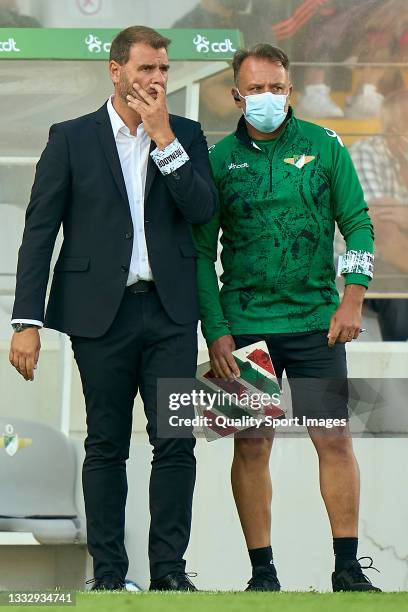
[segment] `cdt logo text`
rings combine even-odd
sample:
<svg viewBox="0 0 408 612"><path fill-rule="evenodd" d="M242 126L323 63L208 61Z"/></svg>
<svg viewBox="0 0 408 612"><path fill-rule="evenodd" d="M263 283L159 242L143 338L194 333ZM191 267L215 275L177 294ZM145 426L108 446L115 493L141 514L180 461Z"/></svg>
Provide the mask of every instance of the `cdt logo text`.
<svg viewBox="0 0 408 612"><path fill-rule="evenodd" d="M3 52L17 52L17 53L21 51L17 46L16 42L14 38L10 38L6 41L0 41L0 53Z"/></svg>
<svg viewBox="0 0 408 612"><path fill-rule="evenodd" d="M223 41L210 42L208 38L200 34L198 34L194 37L193 42L196 47L196 50L200 53L208 53L210 50L215 53L222 53L235 52L236 50L233 46L232 41L228 38Z"/></svg>
<svg viewBox="0 0 408 612"><path fill-rule="evenodd" d="M88 51L92 53L101 53L103 50L105 53L109 53L111 46L111 42L107 42L103 43L100 38L92 34L90 34L85 38L85 42L88 48Z"/></svg>

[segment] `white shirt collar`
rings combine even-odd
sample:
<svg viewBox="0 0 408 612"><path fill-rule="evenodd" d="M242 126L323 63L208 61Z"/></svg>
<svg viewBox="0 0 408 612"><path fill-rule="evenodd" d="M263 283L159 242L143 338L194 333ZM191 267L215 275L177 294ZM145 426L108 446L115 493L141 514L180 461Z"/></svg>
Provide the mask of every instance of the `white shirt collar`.
<svg viewBox="0 0 408 612"><path fill-rule="evenodd" d="M120 130L124 127L128 129L127 127L113 106L112 101L113 96L110 96L107 102L107 108L110 119L112 126L114 137L116 138Z"/></svg>
<svg viewBox="0 0 408 612"><path fill-rule="evenodd" d="M115 109L112 103L113 95L108 98L107 104L107 109L110 119L115 139L118 137L118 133L122 130L122 133L127 133L125 134L130 135L130 131L124 122ZM137 134L144 133L144 126L142 122L137 129Z"/></svg>

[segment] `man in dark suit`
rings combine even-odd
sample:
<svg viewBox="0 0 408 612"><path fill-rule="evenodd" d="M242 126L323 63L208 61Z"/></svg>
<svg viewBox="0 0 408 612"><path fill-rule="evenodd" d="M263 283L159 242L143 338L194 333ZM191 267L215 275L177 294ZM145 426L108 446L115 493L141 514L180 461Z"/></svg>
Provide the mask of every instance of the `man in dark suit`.
<svg viewBox="0 0 408 612"><path fill-rule="evenodd" d="M148 27L136 26L122 31L112 43L109 68L116 93L98 111L51 127L49 140L38 164L19 255L10 360L26 380L32 380L40 349L39 328L43 325L69 334L81 377L86 404L87 418L86 454L82 477L87 523L88 548L94 563L95 589L122 589L129 563L124 544L125 507L127 492L126 470L132 426L132 408L138 389L142 396L153 455L150 488L151 525L149 539L151 590L197 590L186 575L184 556L190 533L192 496L195 480L194 438L159 438L157 431L157 379L162 378L193 378L196 370L198 307L196 285L196 255L190 225L208 222L216 211L216 195L210 174L206 141L198 123L168 114L165 93L169 68L167 54L169 40ZM52 251L61 222L65 237L55 268L45 319L44 305Z"/></svg>

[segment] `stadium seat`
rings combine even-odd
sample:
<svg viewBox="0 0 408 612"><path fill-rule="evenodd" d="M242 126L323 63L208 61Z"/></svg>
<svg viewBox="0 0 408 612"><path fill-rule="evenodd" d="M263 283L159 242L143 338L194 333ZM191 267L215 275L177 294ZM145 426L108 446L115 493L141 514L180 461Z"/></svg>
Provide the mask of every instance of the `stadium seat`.
<svg viewBox="0 0 408 612"><path fill-rule="evenodd" d="M0 532L32 533L35 539L41 544L84 544L86 540L86 525L84 517L78 515L75 500L75 486L77 469L74 450L68 438L56 429L42 423L9 417L0 417L0 485L2 493L0 503Z"/></svg>

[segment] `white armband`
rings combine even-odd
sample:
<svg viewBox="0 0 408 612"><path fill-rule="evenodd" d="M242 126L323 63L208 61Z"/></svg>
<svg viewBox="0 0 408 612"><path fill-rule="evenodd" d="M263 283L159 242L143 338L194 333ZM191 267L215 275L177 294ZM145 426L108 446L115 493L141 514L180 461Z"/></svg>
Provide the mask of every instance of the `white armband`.
<svg viewBox="0 0 408 612"><path fill-rule="evenodd" d="M339 256L338 261L338 276L340 276L349 273L363 274L371 278L373 277L373 269L374 257L372 253L365 251L350 250L343 255Z"/></svg>
<svg viewBox="0 0 408 612"><path fill-rule="evenodd" d="M190 159L184 148L180 143L176 137L175 140L163 149L159 149L157 148L150 153L151 156L163 175L167 175L173 172L186 163Z"/></svg>

